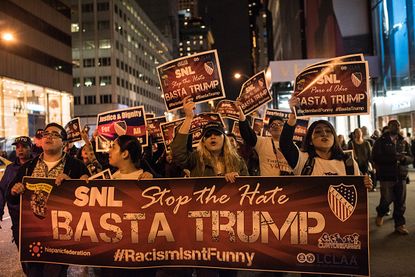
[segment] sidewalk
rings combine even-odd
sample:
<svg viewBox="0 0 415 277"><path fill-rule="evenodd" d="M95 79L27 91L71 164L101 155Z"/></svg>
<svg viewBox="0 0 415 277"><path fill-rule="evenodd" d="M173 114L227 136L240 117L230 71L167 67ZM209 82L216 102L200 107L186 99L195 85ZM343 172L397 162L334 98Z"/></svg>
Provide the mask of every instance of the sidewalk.
<svg viewBox="0 0 415 277"><path fill-rule="evenodd" d="M370 192L368 196L369 206L369 222L370 252L371 276L415 276L415 263L411 260L415 252L415 169L410 168L409 178L410 182L407 187L407 195L405 216L407 221L406 225L410 232L410 234L406 236L399 235L394 232L394 224L392 216L385 216L384 225L380 227L376 226L375 222L376 214L376 206L379 204L380 194L379 186L377 192ZM393 204L390 208L393 209Z"/></svg>

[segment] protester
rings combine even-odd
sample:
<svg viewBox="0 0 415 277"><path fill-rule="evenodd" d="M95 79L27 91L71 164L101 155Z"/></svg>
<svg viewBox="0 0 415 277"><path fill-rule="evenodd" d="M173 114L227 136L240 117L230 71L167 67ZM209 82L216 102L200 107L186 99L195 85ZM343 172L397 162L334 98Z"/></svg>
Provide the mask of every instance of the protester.
<svg viewBox="0 0 415 277"><path fill-rule="evenodd" d="M301 152L293 141L294 132L297 119L295 114L291 113L288 120L285 124L282 132L280 141L281 145L281 150L290 165L293 169L295 175L313 175L317 176L348 175L360 175L358 164L348 155L344 153L338 141L336 132L333 126L327 120L319 120L312 123L308 129L303 144L303 149ZM364 179L365 186L370 189L372 185L370 178L366 175ZM292 110L298 102L296 98L291 98L289 103Z"/></svg>
<svg viewBox="0 0 415 277"><path fill-rule="evenodd" d="M32 159L32 155L31 151L32 147L32 143L30 138L26 136L21 136L16 138L13 144L16 146L16 157L15 161L7 166L3 176L0 182L0 189L2 193L0 195L0 219L1 221L4 213L4 209L6 202L6 192L10 184L15 178L20 167L25 163ZM12 228L13 239L17 246L18 246L19 239L18 234L19 224L17 220L15 220L19 218L19 206L14 203L7 201L7 208L12 220Z"/></svg>
<svg viewBox="0 0 415 277"><path fill-rule="evenodd" d="M182 168L189 169L191 177L218 176L224 176L227 182L234 183L237 176L248 175L248 171L245 163L242 158L238 155L237 151L231 144L228 137L226 136L222 124L215 122L210 122L204 126L202 133L202 137L195 151L190 151L187 144L191 124L194 114L195 105L190 97L185 97L183 108L185 115L185 119L182 124L171 145L173 161ZM192 276L195 274L202 276L219 276L218 270L202 269L197 269L193 273L186 271L186 276Z"/></svg>
<svg viewBox="0 0 415 277"><path fill-rule="evenodd" d="M406 189L408 173L408 165L413 162L413 157L409 145L400 134L400 122L397 120L392 120L388 122L388 129L375 143L373 149L373 159L377 169L377 177L380 181L381 197L377 209L376 226L383 226L383 218L389 210L389 206L393 201L394 205L393 215L395 226L395 231L399 234L405 235L409 234L409 230L405 227L406 221L404 215L406 208Z"/></svg>
<svg viewBox="0 0 415 277"><path fill-rule="evenodd" d="M354 157L358 164L360 172L363 174L369 174L369 172L371 168L370 159L371 161L372 150L371 143L370 145L369 141L363 139L363 134L360 128L356 128L353 133L353 139L350 144L351 146L350 150L353 150Z"/></svg>
<svg viewBox="0 0 415 277"><path fill-rule="evenodd" d="M381 136L381 132L377 129L375 129L371 136L371 138L374 142Z"/></svg>
<svg viewBox="0 0 415 277"><path fill-rule="evenodd" d="M137 180L145 178L146 179L154 177L151 173L147 172L140 168L140 160L142 152L142 147L140 143L136 137L128 135L120 135L114 142L112 146L109 151L109 163L118 169L113 175L113 179L132 179Z"/></svg>
<svg viewBox="0 0 415 277"><path fill-rule="evenodd" d="M340 145L342 149L343 150L347 150L348 148L348 147L345 140L344 136L341 134L340 134L336 137L338 137L338 140Z"/></svg>
<svg viewBox="0 0 415 277"><path fill-rule="evenodd" d="M90 175L94 175L102 171L102 166L97 159L94 152L92 143L89 139L88 135L83 129L81 132L81 136L83 140L85 143L85 145L79 149L77 154L76 157L84 163L87 167L89 171Z"/></svg>
<svg viewBox="0 0 415 277"><path fill-rule="evenodd" d="M68 154L68 155L72 157L76 157L79 150L72 141L71 143L67 143L64 148L64 152Z"/></svg>
<svg viewBox="0 0 415 277"><path fill-rule="evenodd" d="M165 158L164 156L165 148L163 143L153 143L154 139L150 134L148 137L148 146L143 149L142 157L141 159L142 163L141 167L146 171L150 172L155 178L159 178L164 177L165 171L164 164Z"/></svg>
<svg viewBox="0 0 415 277"><path fill-rule="evenodd" d="M370 142L369 143L372 148L375 140L373 140L369 134L368 129L366 126L362 126L360 129L362 133L363 140L368 141L366 142Z"/></svg>
<svg viewBox="0 0 415 277"><path fill-rule="evenodd" d="M187 146L187 141L189 134L190 127L193 117L193 110L195 106L194 102L188 97L184 101L184 107L185 119L174 139L171 145L173 159L177 164L183 168L189 169L192 177L213 176L224 176L228 182L234 182L237 176L247 175L248 171L245 163L238 154L236 149L230 144L229 140L226 136L222 125L216 122L209 122L203 129L202 138L195 152L190 152Z"/></svg>
<svg viewBox="0 0 415 277"><path fill-rule="evenodd" d="M271 117L268 122L268 130L272 137L267 137L257 136L244 115L239 101L237 101L237 106L239 110L239 127L241 135L245 143L246 144L254 148L258 155L261 176L270 176L291 175L292 171L280 150L279 142L280 136L284 122L283 118L275 116Z"/></svg>
<svg viewBox="0 0 415 277"><path fill-rule="evenodd" d="M43 152L42 145L42 139L43 129L37 129L37 130L33 139L34 142L32 148L32 152L33 156L37 156Z"/></svg>
<svg viewBox="0 0 415 277"><path fill-rule="evenodd" d="M412 156L414 156L415 158L415 139L412 139L411 142L411 152ZM415 167L415 160L414 158L413 167L414 169Z"/></svg>
<svg viewBox="0 0 415 277"><path fill-rule="evenodd" d="M67 134L64 128L60 125L56 123L49 123L45 128L42 137L42 147L44 152L30 161L21 166L18 171L16 176L9 186L7 194L8 201L11 201L15 205L19 205L20 199L19 194L23 193L25 190L22 180L24 176L47 178L56 178L55 182L57 186L61 185L64 180L69 179L87 179L89 174L88 170L84 164L77 159L71 157L63 151L67 138ZM26 263L27 276L45 276L49 277L60 276L66 276L68 267L67 265L52 264L46 263ZM14 222L19 222L19 218L14 218Z"/></svg>

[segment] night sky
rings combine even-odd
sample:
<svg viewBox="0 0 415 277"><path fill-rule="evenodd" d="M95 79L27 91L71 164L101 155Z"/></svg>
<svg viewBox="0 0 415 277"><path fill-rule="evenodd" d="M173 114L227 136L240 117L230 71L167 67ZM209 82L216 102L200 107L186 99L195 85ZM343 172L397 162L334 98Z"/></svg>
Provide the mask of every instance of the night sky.
<svg viewBox="0 0 415 277"><path fill-rule="evenodd" d="M221 66L223 80L227 98L233 100L238 96L242 83L247 79L242 77L240 80L235 80L232 75L236 72L244 73L249 76L253 75L250 51L249 22L248 9L248 0L199 0L199 6L200 16L204 18L205 23L209 26L214 37L215 43L213 48L218 50L218 54Z"/></svg>

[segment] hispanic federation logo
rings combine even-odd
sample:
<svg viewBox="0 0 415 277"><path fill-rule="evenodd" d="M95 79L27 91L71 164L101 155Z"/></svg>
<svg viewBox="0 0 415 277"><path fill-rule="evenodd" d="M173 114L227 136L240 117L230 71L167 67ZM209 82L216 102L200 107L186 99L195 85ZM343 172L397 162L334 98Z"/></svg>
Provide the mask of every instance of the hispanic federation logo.
<svg viewBox="0 0 415 277"><path fill-rule="evenodd" d="M356 189L354 185L345 185L342 183L339 185L333 186L332 184L328 189L328 200L329 206L334 215L340 220L344 222L350 218L354 211L357 203L357 193Z"/></svg>
<svg viewBox="0 0 415 277"><path fill-rule="evenodd" d="M30 252L32 256L40 257L43 252L44 252L44 247L40 245L42 244L39 242L32 242L29 246L29 252Z"/></svg>
<svg viewBox="0 0 415 277"><path fill-rule="evenodd" d="M359 87L362 82L363 78L362 73L360 72L355 72L351 74L351 80L352 82L355 87Z"/></svg>

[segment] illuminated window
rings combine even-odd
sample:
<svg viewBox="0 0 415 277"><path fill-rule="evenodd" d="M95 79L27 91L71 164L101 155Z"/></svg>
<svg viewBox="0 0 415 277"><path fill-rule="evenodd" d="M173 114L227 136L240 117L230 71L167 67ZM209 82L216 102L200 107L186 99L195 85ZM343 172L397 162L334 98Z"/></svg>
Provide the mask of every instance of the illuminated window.
<svg viewBox="0 0 415 277"><path fill-rule="evenodd" d="M84 77L84 86L88 87L93 86L95 86L95 77Z"/></svg>
<svg viewBox="0 0 415 277"><path fill-rule="evenodd" d="M80 85L80 78L73 78L73 87L80 87L81 83Z"/></svg>
<svg viewBox="0 0 415 277"><path fill-rule="evenodd" d="M100 86L104 86L112 84L111 83L111 76L100 76Z"/></svg>
<svg viewBox="0 0 415 277"><path fill-rule="evenodd" d="M84 45L83 48L86 49L95 49L95 45L94 41L84 41Z"/></svg>
<svg viewBox="0 0 415 277"><path fill-rule="evenodd" d="M104 40L99 40L99 48L102 49L107 49L111 48L111 44L110 40L106 40L108 39Z"/></svg>
<svg viewBox="0 0 415 277"><path fill-rule="evenodd" d="M72 33L79 32L79 28L80 30L79 25L78 23L74 23L72 24L71 25L71 31Z"/></svg>

